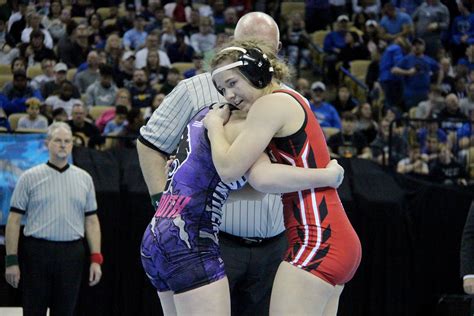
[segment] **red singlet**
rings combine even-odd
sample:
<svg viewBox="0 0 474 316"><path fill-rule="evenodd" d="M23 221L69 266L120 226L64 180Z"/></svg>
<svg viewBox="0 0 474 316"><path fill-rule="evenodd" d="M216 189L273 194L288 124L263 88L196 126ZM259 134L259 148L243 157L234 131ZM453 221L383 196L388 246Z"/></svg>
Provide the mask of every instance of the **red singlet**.
<svg viewBox="0 0 474 316"><path fill-rule="evenodd" d="M347 283L354 275L360 263L361 257L361 246L357 235L348 219L336 190L332 188L327 187L283 194L283 200L285 225L289 243L285 261L309 272L334 285ZM305 111L305 119L303 125L297 132L290 136L273 138L268 148L271 159L284 164L308 168L324 168L329 163L330 159L325 138L321 128L315 116L307 103L299 94L289 90L278 90L273 93L285 93L291 95Z"/></svg>

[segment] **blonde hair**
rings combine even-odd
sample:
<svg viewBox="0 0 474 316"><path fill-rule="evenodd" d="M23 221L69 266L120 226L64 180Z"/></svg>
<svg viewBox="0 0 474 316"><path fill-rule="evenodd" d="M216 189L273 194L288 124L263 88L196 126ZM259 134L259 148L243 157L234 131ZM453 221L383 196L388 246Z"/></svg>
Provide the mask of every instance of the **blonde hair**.
<svg viewBox="0 0 474 316"><path fill-rule="evenodd" d="M248 40L234 40L220 47L220 51L216 53L210 62L211 72L215 70L222 62L227 61L234 62L238 60L242 52L238 50L224 50L225 48L232 47L239 47L247 50L252 49L260 50L265 55L266 55L273 69L273 80L280 82L290 80L291 74L289 67L281 60L277 57L273 49L266 43L253 39Z"/></svg>

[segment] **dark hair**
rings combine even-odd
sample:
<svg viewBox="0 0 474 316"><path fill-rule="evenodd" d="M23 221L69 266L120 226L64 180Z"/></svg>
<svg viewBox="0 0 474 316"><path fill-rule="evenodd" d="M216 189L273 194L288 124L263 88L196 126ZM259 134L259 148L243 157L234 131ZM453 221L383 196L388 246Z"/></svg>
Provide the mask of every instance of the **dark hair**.
<svg viewBox="0 0 474 316"><path fill-rule="evenodd" d="M133 124L140 114L140 109L138 108L133 108L129 110L127 114L127 120L131 126Z"/></svg>
<svg viewBox="0 0 474 316"><path fill-rule="evenodd" d="M27 61L24 57L20 56L15 58L14 58L11 63L11 70L13 71L14 64L19 60L21 60L23 63L25 67L25 71L27 66Z"/></svg>
<svg viewBox="0 0 474 316"><path fill-rule="evenodd" d="M45 37L44 33L40 30L33 30L30 34L30 42L33 38L37 38L40 37L44 39Z"/></svg>
<svg viewBox="0 0 474 316"><path fill-rule="evenodd" d="M98 18L100 26L99 27L103 26L102 25L102 21L103 22L101 17L98 13L95 13L91 14L88 18L88 25L91 26L91 21L93 16L96 16Z"/></svg>
<svg viewBox="0 0 474 316"><path fill-rule="evenodd" d="M52 114L53 118L57 116L62 114L66 114L67 116L67 113L64 108L60 107L55 109L52 111Z"/></svg>
<svg viewBox="0 0 474 316"><path fill-rule="evenodd" d="M342 113L341 118L342 120L351 121L356 121L356 119L357 119L355 114L350 111L347 111Z"/></svg>
<svg viewBox="0 0 474 316"><path fill-rule="evenodd" d="M115 108L115 113L116 115L123 114L121 115L126 115L128 114L128 110L126 106L121 105L117 105Z"/></svg>
<svg viewBox="0 0 474 316"><path fill-rule="evenodd" d="M101 64L99 67L99 72L101 76L109 76L113 77L114 72L112 66L111 66L107 64Z"/></svg>
<svg viewBox="0 0 474 316"><path fill-rule="evenodd" d="M180 72L177 68L171 67L168 72L169 73L173 73L179 75L180 73Z"/></svg>

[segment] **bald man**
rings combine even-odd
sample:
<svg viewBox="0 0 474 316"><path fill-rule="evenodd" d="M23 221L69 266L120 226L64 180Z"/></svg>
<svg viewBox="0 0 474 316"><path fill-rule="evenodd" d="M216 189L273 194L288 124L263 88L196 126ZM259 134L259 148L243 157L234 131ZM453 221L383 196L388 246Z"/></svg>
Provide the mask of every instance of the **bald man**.
<svg viewBox="0 0 474 316"><path fill-rule="evenodd" d="M220 228L219 241L231 292L232 315L268 315L271 290L275 274L285 252L287 243L284 230L282 207L279 195L267 195L260 201L249 200L231 201L224 206ZM197 112L215 102L225 101L215 88L208 72L183 81L166 97L160 107L156 110L146 126L142 127L137 145L141 169L155 208L167 181L162 171L169 156L176 153L178 160L185 158L188 149L186 125ZM238 22L234 33L235 39L245 39L252 37L267 43L277 52L281 47L278 26L270 15L259 12L245 14ZM170 299L159 294L165 314L176 312L166 303ZM260 30L256 35L255 29Z"/></svg>

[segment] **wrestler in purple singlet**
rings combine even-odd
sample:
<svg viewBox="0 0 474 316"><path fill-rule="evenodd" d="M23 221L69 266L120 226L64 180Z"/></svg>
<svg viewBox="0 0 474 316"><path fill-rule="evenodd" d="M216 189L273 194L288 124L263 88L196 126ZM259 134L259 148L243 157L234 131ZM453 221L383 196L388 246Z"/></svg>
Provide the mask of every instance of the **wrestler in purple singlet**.
<svg viewBox="0 0 474 316"><path fill-rule="evenodd" d="M142 263L149 278L158 291L172 291L180 293L217 281L225 276L224 265L220 255L218 240L218 234L221 217L221 208L228 197L229 191L241 188L246 183L243 178L239 181L228 184L222 182L212 162L210 144L207 138L206 130L201 122L210 108L205 107L193 118L187 127L188 145L187 155L181 158L177 153L177 159L171 164L167 188L160 200L159 206L143 237L141 249Z"/></svg>

